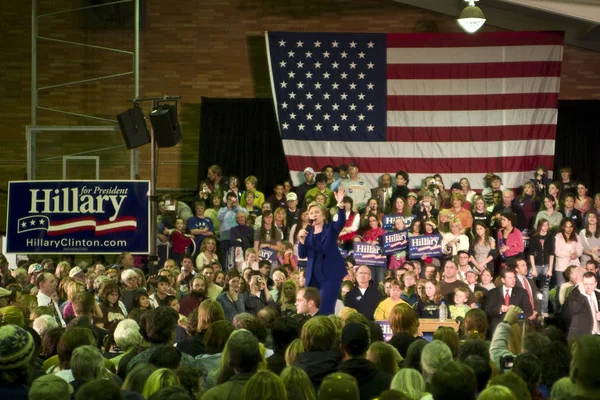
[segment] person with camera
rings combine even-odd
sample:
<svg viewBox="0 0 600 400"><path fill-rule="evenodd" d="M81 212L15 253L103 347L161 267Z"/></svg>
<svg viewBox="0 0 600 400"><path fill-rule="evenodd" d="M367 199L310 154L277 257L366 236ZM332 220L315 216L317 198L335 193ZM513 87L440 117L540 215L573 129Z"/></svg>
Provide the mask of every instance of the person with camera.
<svg viewBox="0 0 600 400"><path fill-rule="evenodd" d="M259 271L251 271L248 278L249 284L249 292L245 294L244 302L245 306L245 311L256 316L258 312L265 307L270 306L275 307L275 303L269 291L266 280L263 277Z"/></svg>
<svg viewBox="0 0 600 400"><path fill-rule="evenodd" d="M524 312L521 308L515 305L508 306L502 322L497 327L494 332L490 346L490 352L491 360L497 368L501 370L510 369L512 362L517 355L513 354L508 348L509 337L512 325L518 322L520 315Z"/></svg>
<svg viewBox="0 0 600 400"><path fill-rule="evenodd" d="M542 198L548 194L548 186L551 181L548 176L547 169L544 165L540 165L536 170L535 175L530 181L533 183L536 193L536 198Z"/></svg>
<svg viewBox="0 0 600 400"><path fill-rule="evenodd" d="M432 192L428 190L424 190L419 193L421 200L417 205L418 209L416 214L416 218L422 221L426 221L430 219L437 220L439 212L439 210L435 208L435 206Z"/></svg>

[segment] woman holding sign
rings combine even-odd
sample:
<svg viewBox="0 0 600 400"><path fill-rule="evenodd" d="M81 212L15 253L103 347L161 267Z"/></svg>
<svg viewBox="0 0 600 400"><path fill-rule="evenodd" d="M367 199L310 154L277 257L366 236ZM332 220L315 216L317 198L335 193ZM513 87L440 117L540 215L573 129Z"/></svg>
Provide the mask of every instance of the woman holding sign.
<svg viewBox="0 0 600 400"><path fill-rule="evenodd" d="M298 249L298 257L307 257L307 267L305 273L307 286L319 289L321 300L318 314L329 315L334 313L335 304L339 293L342 279L347 273L344 260L337 246L338 236L346 223L346 211L343 204L344 190L341 186L335 194L338 207L337 220L327 224L328 211L324 206L313 202L308 207L309 218L312 222L312 229L301 229L298 235L299 244Z"/></svg>
<svg viewBox="0 0 600 400"><path fill-rule="evenodd" d="M260 249L267 248L274 250L279 250L282 239L282 233L275 225L273 212L269 210L265 210L262 215L261 227L254 232L254 246L256 253L260 255Z"/></svg>

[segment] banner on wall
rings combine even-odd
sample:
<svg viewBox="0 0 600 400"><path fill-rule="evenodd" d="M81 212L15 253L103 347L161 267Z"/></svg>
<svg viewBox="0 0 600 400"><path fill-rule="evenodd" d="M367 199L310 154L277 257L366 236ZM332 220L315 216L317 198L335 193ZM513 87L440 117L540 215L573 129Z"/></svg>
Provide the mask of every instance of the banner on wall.
<svg viewBox="0 0 600 400"><path fill-rule="evenodd" d="M387 233L382 236L383 250L384 255L391 255L402 251L406 251L408 246L408 230L399 231L391 232Z"/></svg>
<svg viewBox="0 0 600 400"><path fill-rule="evenodd" d="M90 253L115 254L126 252L147 255L150 251L150 210L148 197L150 186L150 181L9 181L7 228L7 253L44 254L67 254Z"/></svg>
<svg viewBox="0 0 600 400"><path fill-rule="evenodd" d="M442 236L438 234L434 235L424 235L409 237L408 242L409 259L416 259L421 257L424 255L428 257L442 257Z"/></svg>
<svg viewBox="0 0 600 400"><path fill-rule="evenodd" d="M355 260L355 265L365 265L370 266L385 267L387 264L387 257L382 254L382 249L380 246L376 246L370 245L366 243L360 242L354 242L353 256Z"/></svg>

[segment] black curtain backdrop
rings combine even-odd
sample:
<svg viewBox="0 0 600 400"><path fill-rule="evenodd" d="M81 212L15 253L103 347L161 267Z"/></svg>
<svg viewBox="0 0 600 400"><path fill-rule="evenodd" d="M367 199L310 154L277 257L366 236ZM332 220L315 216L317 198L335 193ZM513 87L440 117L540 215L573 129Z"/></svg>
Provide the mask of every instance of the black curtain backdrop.
<svg viewBox="0 0 600 400"><path fill-rule="evenodd" d="M253 175L258 178L257 189L263 192L267 197L272 191L272 184L289 179L289 173L277 124L273 101L269 98L245 99L223 99L202 97L201 109L198 173L198 180L206 179L208 167L215 164L219 165L223 170L225 176L235 175L239 177L244 190L243 181L246 176Z"/></svg>
<svg viewBox="0 0 600 400"><path fill-rule="evenodd" d="M573 179L588 183L588 195L592 196L600 191L600 164L599 160L600 132L600 100L561 100L558 104L558 111L557 132L555 145L554 174L555 179L560 180L560 167L569 166L573 171Z"/></svg>
<svg viewBox="0 0 600 400"><path fill-rule="evenodd" d="M253 173L259 180L258 188L267 195L271 192L270 183L284 180L290 178L277 125L272 99L224 99L202 98L201 115L201 129L199 159L199 179L205 179L208 166L218 164L223 168L225 175L238 174L241 180ZM600 192L600 122L600 100L560 100L558 106L558 117L555 150L555 166L546 166L553 169L555 178L560 179L559 169L563 166L570 166L574 172L572 178L586 182L589 186L589 196Z"/></svg>

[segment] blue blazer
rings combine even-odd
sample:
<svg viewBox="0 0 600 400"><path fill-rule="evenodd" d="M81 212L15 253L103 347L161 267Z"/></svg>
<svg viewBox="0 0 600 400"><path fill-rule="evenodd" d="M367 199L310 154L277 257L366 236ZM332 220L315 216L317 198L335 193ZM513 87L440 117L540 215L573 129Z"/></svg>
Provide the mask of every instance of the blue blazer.
<svg viewBox="0 0 600 400"><path fill-rule="evenodd" d="M308 258L306 272L306 285L310 283L312 276L315 271L319 271L321 276L325 276L327 280L341 280L347 273L345 265L345 261L340 252L337 244L339 234L345 225L346 219L345 209L339 209L338 214L338 220L328 224L324 225L323 230L320 234L320 242L315 239L314 230L307 235L304 246L300 243L298 247L298 252L299 258ZM320 257L315 259L314 250L316 247L321 249Z"/></svg>

